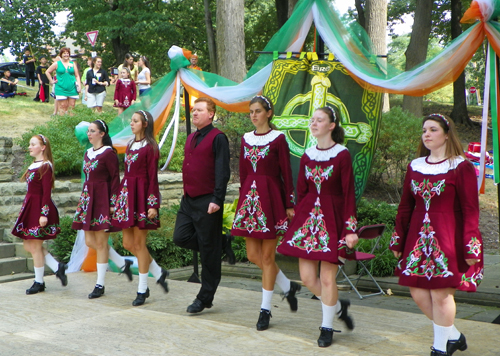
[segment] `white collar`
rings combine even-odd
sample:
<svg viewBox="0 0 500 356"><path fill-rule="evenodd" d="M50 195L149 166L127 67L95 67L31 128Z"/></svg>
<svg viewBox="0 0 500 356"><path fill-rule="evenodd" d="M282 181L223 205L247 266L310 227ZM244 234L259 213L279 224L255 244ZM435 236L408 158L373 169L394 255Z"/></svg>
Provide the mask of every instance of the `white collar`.
<svg viewBox="0 0 500 356"><path fill-rule="evenodd" d="M254 131L246 133L243 136L246 143L252 146L261 146L266 145L273 141L278 137L284 134L280 131L276 130L270 130L269 132L263 135L256 135Z"/></svg>
<svg viewBox="0 0 500 356"><path fill-rule="evenodd" d="M143 139L139 141L134 141L132 145L130 146L129 150L131 151L135 151L140 149L146 146L147 144L147 143L146 139Z"/></svg>
<svg viewBox="0 0 500 356"><path fill-rule="evenodd" d="M332 147L326 150L321 150L316 147L318 146L308 148L305 152L310 159L315 161L324 162L336 157L339 153L347 149L346 147L337 143Z"/></svg>
<svg viewBox="0 0 500 356"><path fill-rule="evenodd" d="M28 170L31 170L36 169L42 166L42 164L49 164L52 168L52 165L50 161L39 161L31 164L28 168Z"/></svg>
<svg viewBox="0 0 500 356"><path fill-rule="evenodd" d="M89 148L87 151L87 157L91 160L95 159L96 157L104 152L108 149L112 149L111 148L110 146L103 146L97 150L94 150L93 147Z"/></svg>
<svg viewBox="0 0 500 356"><path fill-rule="evenodd" d="M444 174L451 170L456 169L459 164L465 161L465 160L462 156L458 156L454 158L440 162L442 163L431 164L426 161L426 157L420 157L412 161L410 165L413 171L428 175L433 175Z"/></svg>

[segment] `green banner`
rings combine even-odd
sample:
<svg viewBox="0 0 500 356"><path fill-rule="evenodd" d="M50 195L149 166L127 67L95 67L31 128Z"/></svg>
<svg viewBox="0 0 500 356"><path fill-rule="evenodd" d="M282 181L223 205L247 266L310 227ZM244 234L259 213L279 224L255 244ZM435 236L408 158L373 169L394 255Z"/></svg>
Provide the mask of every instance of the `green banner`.
<svg viewBox="0 0 500 356"><path fill-rule="evenodd" d="M293 173L296 182L299 166L300 158L308 147L316 146L316 140L310 133L308 128L309 120L316 109L327 105L337 107L341 115L341 124L345 131L346 139L344 143L348 148L352 158L355 179L356 199L360 198L365 188L376 146L381 116L382 94L369 91L362 88L349 76L345 68L340 62L327 60L308 60L307 58L295 59L274 60L272 72L263 90L263 95L269 97L275 106L275 115L273 122L277 128L285 133L290 148Z"/></svg>

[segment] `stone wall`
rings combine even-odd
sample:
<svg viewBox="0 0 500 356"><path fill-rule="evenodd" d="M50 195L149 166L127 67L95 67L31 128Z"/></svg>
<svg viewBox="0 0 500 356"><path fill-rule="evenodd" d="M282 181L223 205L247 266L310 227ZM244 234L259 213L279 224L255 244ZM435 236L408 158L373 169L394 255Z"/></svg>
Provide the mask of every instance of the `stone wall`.
<svg viewBox="0 0 500 356"><path fill-rule="evenodd" d="M14 182L5 182L0 184L0 240L9 241L16 241L19 240L10 234L19 212L26 193L26 183ZM67 215L72 216L75 212L81 191L81 186L80 182L65 181L56 180L53 192L52 197L59 211L60 216ZM178 204L183 193L182 186L182 175L179 173L159 173L159 185L162 198L161 207L167 207L173 204ZM230 184L227 191L226 202L231 202L238 198L239 190L239 184Z"/></svg>
<svg viewBox="0 0 500 356"><path fill-rule="evenodd" d="M0 182L8 182L12 181L13 171L12 167L14 158L12 151L13 142L11 138L4 137L0 137Z"/></svg>

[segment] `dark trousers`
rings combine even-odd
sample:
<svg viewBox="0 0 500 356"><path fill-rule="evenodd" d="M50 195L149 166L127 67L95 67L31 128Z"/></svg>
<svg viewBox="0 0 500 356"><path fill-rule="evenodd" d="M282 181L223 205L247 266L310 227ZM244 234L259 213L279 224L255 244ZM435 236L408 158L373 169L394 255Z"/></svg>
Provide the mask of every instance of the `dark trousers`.
<svg viewBox="0 0 500 356"><path fill-rule="evenodd" d="M37 101L41 100L40 99L40 91L43 90L44 92L45 100L48 104L50 96L49 86L50 85L46 84L41 83L43 84L39 84L39 90L36 95L34 100Z"/></svg>
<svg viewBox="0 0 500 356"><path fill-rule="evenodd" d="M209 204L213 195L209 194L194 198L185 195L182 199L177 216L173 240L175 244L181 247L194 250L200 252L202 270L201 275L201 280L202 284L197 297L202 302L207 305L211 305L217 288L221 278L221 256L223 205L219 211L212 214L207 213Z"/></svg>
<svg viewBox="0 0 500 356"><path fill-rule="evenodd" d="M35 72L31 71L26 71L26 85L29 86L31 86L30 85L34 87L35 85Z"/></svg>

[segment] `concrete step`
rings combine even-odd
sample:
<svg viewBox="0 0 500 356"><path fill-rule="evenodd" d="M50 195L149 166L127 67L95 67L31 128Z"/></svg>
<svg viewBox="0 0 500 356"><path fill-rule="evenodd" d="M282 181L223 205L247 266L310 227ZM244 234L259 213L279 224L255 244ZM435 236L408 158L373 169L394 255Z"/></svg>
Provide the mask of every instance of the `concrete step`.
<svg viewBox="0 0 500 356"><path fill-rule="evenodd" d="M22 257L9 257L11 258L6 258L0 259L0 276L10 275L12 274L19 273L23 273L27 271L27 259Z"/></svg>
<svg viewBox="0 0 500 356"><path fill-rule="evenodd" d="M0 258L15 257L16 255L16 247L14 244L6 243L0 243Z"/></svg>
<svg viewBox="0 0 500 356"><path fill-rule="evenodd" d="M0 284L2 283L6 283L21 280L30 279L34 278L34 274L32 273L17 273L10 275L0 276ZM29 288L29 286L25 287L28 288Z"/></svg>

